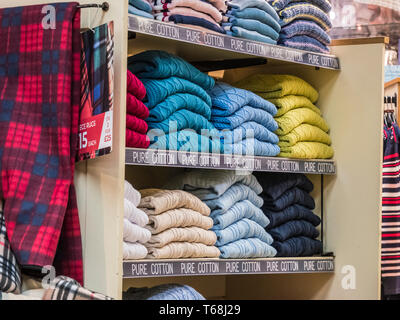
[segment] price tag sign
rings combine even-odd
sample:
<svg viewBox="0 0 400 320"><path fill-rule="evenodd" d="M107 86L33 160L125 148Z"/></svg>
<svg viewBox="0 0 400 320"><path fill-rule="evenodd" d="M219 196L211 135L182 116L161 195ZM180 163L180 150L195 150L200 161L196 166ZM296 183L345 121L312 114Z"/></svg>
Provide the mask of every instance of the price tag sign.
<svg viewBox="0 0 400 320"><path fill-rule="evenodd" d="M114 35L113 22L109 22L93 29L82 33L81 72L81 97L78 145L77 161L91 159L108 154L112 151L113 130L114 90L114 68L113 64L114 44Z"/></svg>
<svg viewBox="0 0 400 320"><path fill-rule="evenodd" d="M101 155L107 154L111 152L112 145L113 113L112 111L109 111L83 120L79 127L79 160L90 159L94 158Z"/></svg>

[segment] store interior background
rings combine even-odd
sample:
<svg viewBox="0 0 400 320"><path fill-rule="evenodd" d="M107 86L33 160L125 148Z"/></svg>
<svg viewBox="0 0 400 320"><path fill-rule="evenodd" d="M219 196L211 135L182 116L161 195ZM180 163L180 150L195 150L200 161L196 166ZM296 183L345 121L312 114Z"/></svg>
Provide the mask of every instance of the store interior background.
<svg viewBox="0 0 400 320"><path fill-rule="evenodd" d="M389 37L389 43L387 46L385 61L385 83L400 77L400 57L399 53L400 43L400 0L331 0L332 5L331 18L334 26L331 32L332 39L347 38L361 38L380 37L382 36Z"/></svg>

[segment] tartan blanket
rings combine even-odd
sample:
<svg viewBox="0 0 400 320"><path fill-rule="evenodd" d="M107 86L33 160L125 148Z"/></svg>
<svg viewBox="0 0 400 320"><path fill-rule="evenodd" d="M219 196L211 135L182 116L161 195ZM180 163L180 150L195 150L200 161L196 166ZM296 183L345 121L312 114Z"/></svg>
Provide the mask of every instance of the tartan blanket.
<svg viewBox="0 0 400 320"><path fill-rule="evenodd" d="M8 237L12 249L23 270L40 270L42 266L55 264L57 274L63 274L83 282L81 236L75 191L73 180L78 128L80 96L80 14L76 2L51 4L55 10L54 27L45 26L47 13L42 13L43 5L38 5L0 9L0 90L0 198L4 199L4 214Z"/></svg>
<svg viewBox="0 0 400 320"><path fill-rule="evenodd" d="M5 222L2 208L3 206L0 200L0 292L8 292L18 294L21 292L21 275L20 270L15 257L11 249L7 238L6 231Z"/></svg>
<svg viewBox="0 0 400 320"><path fill-rule="evenodd" d="M70 278L63 276L59 276L52 281L50 286L45 292L42 300L112 300L112 298L99 293L96 293L90 290L80 286L76 281Z"/></svg>

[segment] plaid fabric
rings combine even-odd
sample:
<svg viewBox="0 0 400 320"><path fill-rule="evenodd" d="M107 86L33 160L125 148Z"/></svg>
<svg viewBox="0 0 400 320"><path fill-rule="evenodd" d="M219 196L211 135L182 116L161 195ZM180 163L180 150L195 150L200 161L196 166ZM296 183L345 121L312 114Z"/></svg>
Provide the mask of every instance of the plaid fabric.
<svg viewBox="0 0 400 320"><path fill-rule="evenodd" d="M44 292L43 300L112 300L112 298L89 290L80 286L76 281L67 277L61 276L55 279L51 284L51 287Z"/></svg>
<svg viewBox="0 0 400 320"><path fill-rule="evenodd" d="M0 198L4 198L4 214L11 247L18 261L23 268L39 269L43 266L55 264L57 272L68 275L81 282L83 277L80 228L73 179L77 141L80 95L80 16L76 3L59 3L53 4L56 14L56 28L44 28L42 23L46 14L42 13L42 5L0 9L0 40L4 45L0 46L0 168L1 175ZM55 260L57 247L59 251Z"/></svg>
<svg viewBox="0 0 400 320"><path fill-rule="evenodd" d="M84 50L88 72L89 82L93 112L92 115L97 115L109 111L112 104L110 102L110 90L109 73L109 66L112 67L113 55L113 46L112 39L109 35L109 28L107 23L98 27L94 28L94 32L91 30L82 33L83 42L84 46Z"/></svg>
<svg viewBox="0 0 400 320"><path fill-rule="evenodd" d="M3 214L2 205L0 200L0 292L11 292L17 294L21 293L21 274L15 257L11 249L7 238L5 222Z"/></svg>

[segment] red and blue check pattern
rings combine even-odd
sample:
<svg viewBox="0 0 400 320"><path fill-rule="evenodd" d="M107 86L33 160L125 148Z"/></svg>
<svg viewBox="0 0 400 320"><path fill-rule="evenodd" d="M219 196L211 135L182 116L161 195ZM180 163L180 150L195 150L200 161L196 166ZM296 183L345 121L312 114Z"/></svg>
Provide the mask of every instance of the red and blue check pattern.
<svg viewBox="0 0 400 320"><path fill-rule="evenodd" d="M57 3L51 5L55 8L56 18L55 28L44 28L42 23L48 12L42 13L43 5L0 9L0 170L1 174L0 197L4 199L4 209L8 238L19 263L24 267L40 267L46 265L55 265L57 274L63 274L83 283L81 238L75 191L73 179L77 141L80 95L80 14L76 3Z"/></svg>

